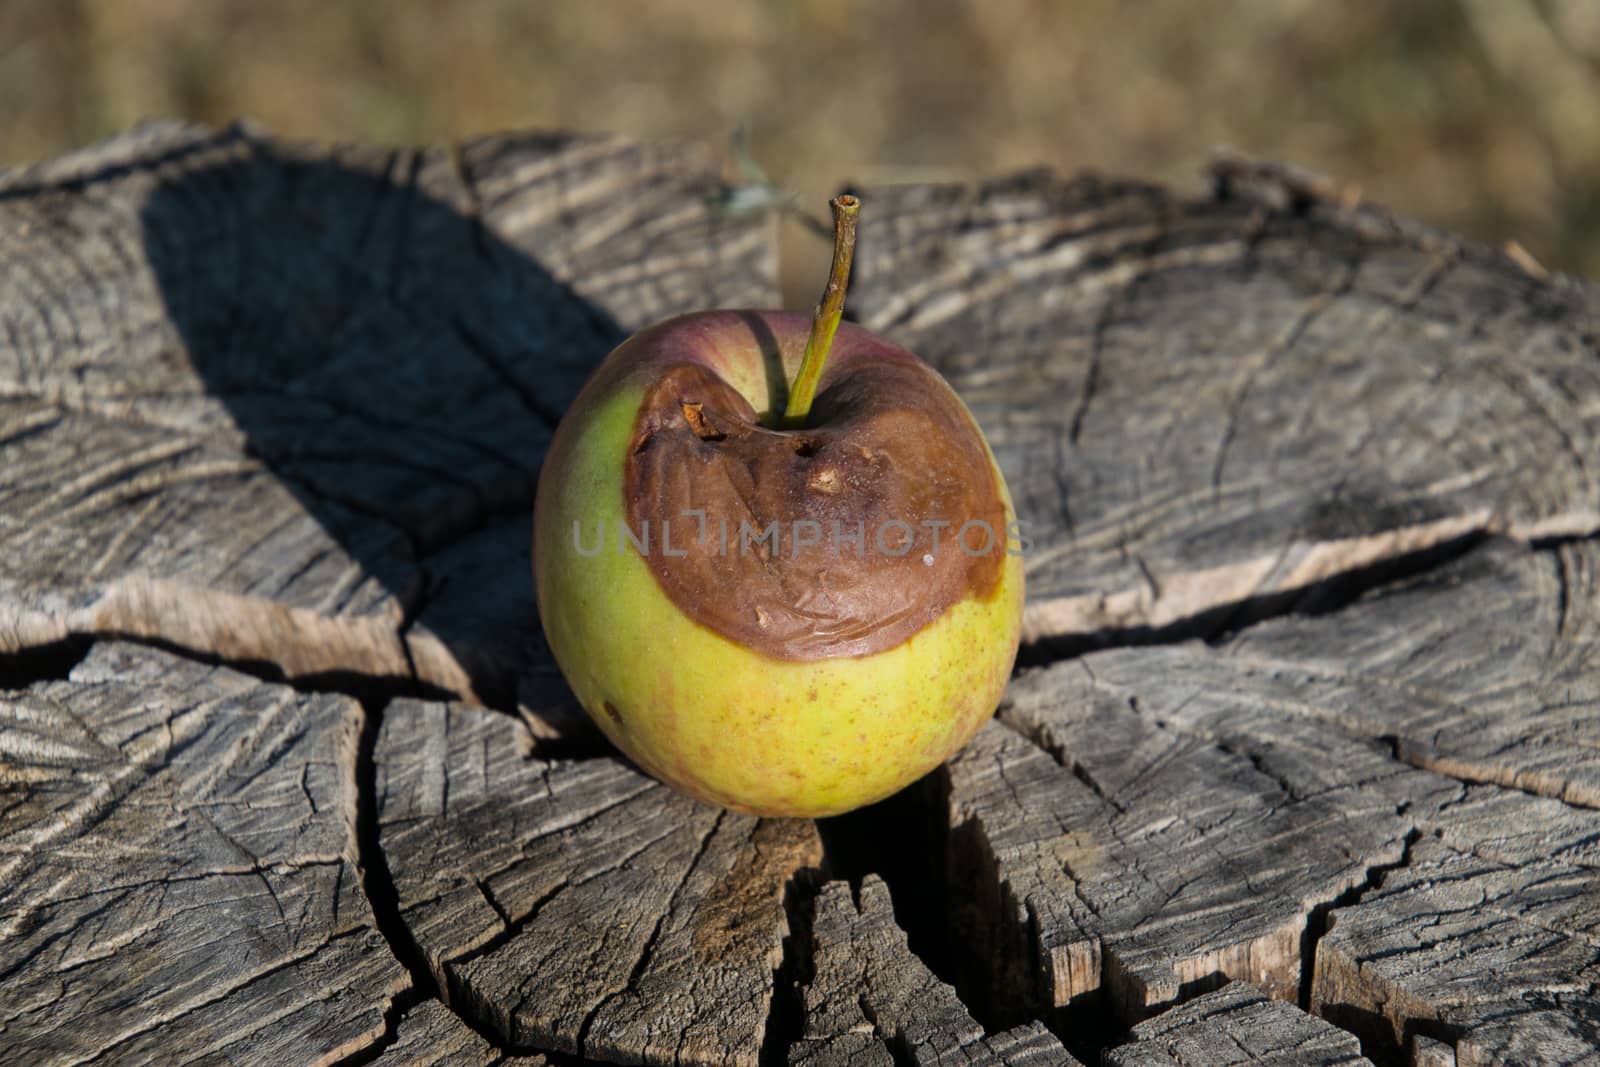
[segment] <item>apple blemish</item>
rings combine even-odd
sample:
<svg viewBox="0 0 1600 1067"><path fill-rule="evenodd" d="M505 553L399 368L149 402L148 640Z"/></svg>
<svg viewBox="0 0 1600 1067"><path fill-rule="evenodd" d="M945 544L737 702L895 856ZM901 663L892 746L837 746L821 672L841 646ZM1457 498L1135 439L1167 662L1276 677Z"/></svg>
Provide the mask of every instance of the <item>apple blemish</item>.
<svg viewBox="0 0 1600 1067"><path fill-rule="evenodd" d="M780 311L710 311L681 316L634 334L605 359L561 422L541 473L535 509L534 567L540 614L551 649L580 702L618 746L672 786L713 803L765 815L831 815L880 799L932 769L992 715L1011 671L1020 634L1024 582L1010 494L975 421L944 378L911 353L842 319L859 202L835 199L835 255L822 300L812 318ZM578 530L598 531L599 550L578 539ZM949 739L932 752L928 737Z"/></svg>

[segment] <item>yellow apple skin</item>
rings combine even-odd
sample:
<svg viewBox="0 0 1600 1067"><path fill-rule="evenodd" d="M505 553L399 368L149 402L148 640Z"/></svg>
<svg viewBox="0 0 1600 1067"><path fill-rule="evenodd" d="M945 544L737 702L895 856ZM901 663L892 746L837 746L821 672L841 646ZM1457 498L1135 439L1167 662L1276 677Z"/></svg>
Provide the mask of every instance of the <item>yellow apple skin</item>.
<svg viewBox="0 0 1600 1067"><path fill-rule="evenodd" d="M549 646L579 702L610 740L647 772L681 791L710 803L762 816L829 816L883 799L928 772L965 743L994 712L1011 672L1020 635L1024 585L1021 554L1007 552L997 585L986 598L969 594L901 644L869 655L812 660L777 659L742 646L688 617L669 597L631 544L618 551L626 510L621 481L641 403L662 364L690 359L711 368L764 414L776 395L768 379L780 369L763 354L751 324L755 315L781 350L784 379L792 381L810 324L803 316L772 312L705 312L669 321L631 337L603 362L559 427L541 474L535 507L534 572L540 615ZM1003 479L989 454L1010 529L1016 515ZM594 548L597 526L606 532L600 552L580 555L573 524L577 523L585 553ZM834 345L849 350L852 333L871 336L846 323ZM871 346L857 343L855 358L867 358Z"/></svg>

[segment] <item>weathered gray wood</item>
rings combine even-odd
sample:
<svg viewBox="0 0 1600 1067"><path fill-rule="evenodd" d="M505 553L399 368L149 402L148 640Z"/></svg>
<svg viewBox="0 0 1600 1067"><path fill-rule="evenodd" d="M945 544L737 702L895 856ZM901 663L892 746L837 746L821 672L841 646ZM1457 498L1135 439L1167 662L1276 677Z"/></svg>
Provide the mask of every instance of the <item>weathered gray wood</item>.
<svg viewBox="0 0 1600 1067"><path fill-rule="evenodd" d="M421 1002L398 1022L395 1040L375 1062L383 1067L487 1067L501 1061L500 1054L491 1044L475 1033L438 1000Z"/></svg>
<svg viewBox="0 0 1600 1067"><path fill-rule="evenodd" d="M1296 998L1301 981L1302 944L1311 912L1365 882L1370 867L1400 860L1409 827L1386 798L1348 790L1298 797L1246 757L1162 726L1090 683L1076 664L1023 677L1012 685L1017 721L1039 729L1042 742L1068 755L1066 767L1006 726L991 723L951 764L952 869L994 873L995 883L977 886L960 919L975 930L975 957L994 960L996 996L1032 1003L1037 1012L1103 993L1125 1024L1216 984L1221 975L1250 980L1278 997Z"/></svg>
<svg viewBox="0 0 1600 1067"><path fill-rule="evenodd" d="M1559 1007L1518 1011L1509 1017L1492 1020L1474 1028L1459 1041L1456 1047L1456 1067L1487 1067L1504 1064L1531 1064L1575 1067L1600 1063L1600 1012L1593 997L1556 997Z"/></svg>
<svg viewBox="0 0 1600 1067"><path fill-rule="evenodd" d="M1508 1034L1525 1013L1552 1036L1593 1031L1585 984L1556 1007L1542 1002L1541 973L1558 986L1583 974L1572 962L1592 957L1593 903L1558 910L1562 881L1593 886L1600 813L1587 806L1594 799L1594 547L1586 542L1534 555L1497 545L1323 618L1280 620L1254 628L1221 648L1232 677L1182 680L1177 669L1162 672L1183 688L1247 689L1283 716L1310 716L1350 734L1392 737L1400 761L1474 781L1505 781L1570 803L1482 784L1463 789L1461 799L1434 808L1414 803L1402 812L1425 835L1402 870L1382 876L1382 885L1415 884L1410 898L1364 895L1355 911L1400 939L1393 957L1371 967L1360 965L1377 943L1348 928L1319 945L1312 1003L1385 1044L1436 1023L1465 1050L1475 1038L1471 1027L1491 1019ZM1425 908L1448 912L1458 898L1445 877L1421 877L1438 849L1499 874L1474 873L1469 881L1504 897L1498 907L1515 918L1442 934L1453 950L1471 948L1445 987L1409 938L1431 940ZM1376 1021L1361 1015L1381 996L1387 1005ZM1572 938L1591 947L1561 955L1560 943ZM1535 932L1519 925L1522 911L1534 913ZM1204 722L1203 700L1184 718ZM1526 893L1518 879L1538 886Z"/></svg>
<svg viewBox="0 0 1600 1067"><path fill-rule="evenodd" d="M361 711L351 699L330 695L306 695L148 649L105 642L64 680L38 683L23 691L0 693L0 1060L33 1064L73 1064L98 1057L114 1062L329 1062L374 1044L385 1032L384 1012L411 982L374 926L354 858L355 763Z"/></svg>
<svg viewBox="0 0 1600 1067"><path fill-rule="evenodd" d="M709 305L771 304L776 289L770 228L756 217L723 218L707 202L718 185L715 159L703 148L577 137L493 138L431 151L333 150L285 145L246 125L221 132L161 124L43 167L0 175L0 432L8 473L0 487L0 652L48 643L70 634L131 634L233 659L270 663L296 679L338 672L423 681L469 697L510 695L536 625L526 573L527 516L538 462L555 422L590 368L629 331L673 313ZM429 558L501 517L519 515L520 538L489 537L476 545L497 579L470 590ZM470 619L454 602L470 595Z"/></svg>
<svg viewBox="0 0 1600 1067"><path fill-rule="evenodd" d="M527 757L533 745L524 725L511 717L466 707L397 700L386 713L376 752L380 837L407 924L453 1002L497 1030L512 1048L543 1048L621 1062L753 1064L764 1040L788 926L784 894L820 860L820 844L810 821L761 821L716 810L677 794L611 758L556 763Z"/></svg>
<svg viewBox="0 0 1600 1067"><path fill-rule="evenodd" d="M975 1020L1046 1020L1064 1034L1098 1010L1142 1039L1114 1055L1350 1053L1350 1038L1311 1023L1288 1000L1360 1034L1373 1054L1464 1062L1583 1061L1596 1037L1593 871L1600 863L1595 547L1600 300L1581 286L1329 197L1317 183L1234 164L1222 183L1228 196L1187 202L1146 186L1060 179L867 192L853 308L876 328L940 364L988 430L1032 539L1028 656L1036 662L1103 643L1169 642L1103 651L1022 675L1002 714L920 795L944 804L922 813L948 831L932 888L898 875L893 889L914 912L928 890L952 905L944 984L909 950L886 885L869 876L859 906L840 882L811 900L824 860L816 828L721 814L669 793L573 728L572 707L540 641L529 583L527 513L545 442L584 375L628 331L678 310L775 300L771 226L715 207L720 186L711 153L584 136L492 139L422 152L287 146L247 126L220 133L162 124L0 181L0 677L16 652L98 641L71 676L0 697L0 1060L147 1059L170 1053L268 1063L350 1056L388 1061L491 1062L537 1048L598 1062L1065 1062L1057 1038L1038 1021L988 1035ZM397 682L510 708L522 715L404 699L384 707L380 733L352 700L296 692L110 638L131 636L294 680L362 692L376 713ZM1207 991L1241 977L1278 1000ZM917 835L889 826L884 851L906 851Z"/></svg>
<svg viewBox="0 0 1600 1067"><path fill-rule="evenodd" d="M1536 958L1513 923L1488 923L1445 988L1382 939L1322 942L1313 986L1303 986L1318 914L1355 893L1374 928L1406 941L1424 907L1442 907L1438 881L1421 877L1408 913L1370 901L1369 885L1391 866L1411 870L1405 846L1414 838L1505 871L1539 870L1546 889L1561 875L1591 886L1600 857L1600 811L1562 801L1442 773L1465 764L1448 746L1463 743L1513 762L1536 751L1550 792L1571 799L1595 762L1583 740L1594 723L1586 643L1595 597L1574 577L1589 574L1593 548L1586 543L1535 554L1511 544L1490 544L1472 555L1327 616L1267 621L1218 648L1197 644L1100 652L1016 679L1001 716L949 763L951 867L979 875L957 899L959 921L973 930L973 955L993 960L989 982L998 997L1031 1002L1039 1012L1103 992L1127 1022L1226 977L1245 979L1278 996L1358 1013L1382 1003L1392 1026L1362 1029L1381 1043L1399 1046L1411 1027L1444 1018L1453 1037L1545 988L1508 970L1506 959ZM1586 1009L1571 995L1590 988L1579 953L1537 964L1569 979L1566 1026L1578 1026ZM1585 940L1594 916L1577 906L1544 914L1548 937ZM1410 737L1421 737L1447 758L1400 759ZM1553 575L1564 565L1573 599L1560 610ZM1497 1007L1450 1017L1451 997ZM1399 969L1387 980L1361 962L1375 955ZM1437 949L1445 956L1468 946L1459 941Z"/></svg>
<svg viewBox="0 0 1600 1067"><path fill-rule="evenodd" d="M525 1056L503 1055L490 1043L467 1026L459 1017L438 1000L428 1000L417 1005L406 1013L397 1024L395 1040L372 1062L383 1067L548 1067L548 1058L537 1054Z"/></svg>
<svg viewBox="0 0 1600 1067"><path fill-rule="evenodd" d="M1240 190L1260 197L1183 200L1153 186L1034 173L982 184L865 189L852 307L863 323L935 362L965 399L994 447L1030 536L1028 632L1033 637L1132 632L1221 620L1238 606L1490 528L1525 536L1600 527L1600 491L1595 477L1600 384L1594 329L1600 302L1585 286L1530 277L1508 258L1390 223L1381 213L1282 189L1268 176Z"/></svg>
<svg viewBox="0 0 1600 1067"><path fill-rule="evenodd" d="M1593 292L1570 282L1527 277L1513 262L1253 174L1245 196L1185 202L1150 187L1033 174L982 185L867 191L854 305L863 321L936 362L984 424L1035 544L1028 560L1030 636L1118 641L1201 634L1294 605L1298 593L1387 562L1501 533L1524 543L1593 533L1600 499L1592 471L1599 385ZM1440 579L1463 589L1399 592L1329 617L1247 629L1225 666L1200 653L1085 660L1090 678L1021 679L1008 720L1058 758L1042 759L1025 740L993 727L951 765L951 896L974 938L967 957L999 1004L1068 1005L1104 989L1128 1021L1229 975L1252 979L1281 996L1300 996L1317 913L1397 861L1421 824L1468 841L1467 810L1438 814L1453 798L1478 813L1513 805L1520 815L1477 824L1502 846L1555 852L1574 839L1561 806L1463 791L1450 775L1595 805L1595 713L1588 549L1575 546L1537 554L1498 549ZM1440 772L1420 777L1387 757L1391 739L1403 763ZM1113 661L1125 668L1113 686L1098 684ZM1231 731L1215 723L1236 694Z"/></svg>
<svg viewBox="0 0 1600 1067"><path fill-rule="evenodd" d="M1368 737L1395 737L1401 760L1469 780L1494 782L1588 807L1600 807L1600 681L1592 667L1600 658L1600 554L1591 540L1530 554L1501 544L1321 618L1281 619L1243 632L1225 647L1237 670L1297 706L1326 706L1324 714L1345 731Z"/></svg>
<svg viewBox="0 0 1600 1067"><path fill-rule="evenodd" d="M1422 1035L1414 1035L1411 1044L1411 1067L1457 1067L1456 1051L1453 1045Z"/></svg>
<svg viewBox="0 0 1600 1067"><path fill-rule="evenodd" d="M1109 1051L1104 1059L1108 1067L1245 1067L1249 1065L1288 1067L1323 1067L1369 1065L1354 1036L1281 1001L1273 1001L1247 983L1235 982L1135 1026L1135 1042Z"/></svg>
<svg viewBox="0 0 1600 1067"><path fill-rule="evenodd" d="M1048 1030L1036 1022L990 1036L969 1014L953 988L940 981L909 949L905 932L897 926L886 884L874 874L861 883L859 908L847 883L832 882L824 886L817 900L813 928L813 978L805 991L806 1019L801 1038L790 1051L790 1064L826 1065L915 1063L921 1065L1060 1065L1077 1063Z"/></svg>
<svg viewBox="0 0 1600 1067"><path fill-rule="evenodd" d="M1544 859L1515 864L1493 861L1427 837L1414 846L1406 866L1385 875L1381 885L1355 905L1332 912L1328 935L1319 943L1312 1007L1338 1024L1371 1035L1375 1041L1402 1047L1410 1033L1421 1032L1457 1041L1458 1062L1600 1062L1599 1000L1593 992L1600 984L1600 877L1594 868Z"/></svg>

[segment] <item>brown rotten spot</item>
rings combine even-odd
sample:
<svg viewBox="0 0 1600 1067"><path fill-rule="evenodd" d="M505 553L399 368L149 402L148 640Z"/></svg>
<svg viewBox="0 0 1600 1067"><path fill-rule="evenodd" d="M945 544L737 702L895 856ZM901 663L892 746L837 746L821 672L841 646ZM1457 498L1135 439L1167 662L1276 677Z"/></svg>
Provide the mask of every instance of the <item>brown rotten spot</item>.
<svg viewBox="0 0 1600 1067"><path fill-rule="evenodd" d="M870 654L899 645L965 597L989 598L999 585L1006 547L1006 513L992 466L964 408L927 367L907 361L855 364L827 381L813 405L811 426L802 432L767 429L747 399L701 364L683 363L666 368L643 400L635 426L636 446L627 459L623 487L628 525L640 539L649 531L648 564L667 595L690 617L736 643L778 659L805 660ZM959 539L963 525L969 525L965 549Z"/></svg>

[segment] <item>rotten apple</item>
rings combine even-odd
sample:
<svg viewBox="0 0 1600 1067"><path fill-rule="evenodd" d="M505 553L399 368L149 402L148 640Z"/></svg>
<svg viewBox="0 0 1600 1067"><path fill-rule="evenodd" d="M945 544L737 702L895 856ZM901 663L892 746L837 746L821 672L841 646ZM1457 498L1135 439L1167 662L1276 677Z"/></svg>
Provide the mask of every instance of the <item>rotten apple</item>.
<svg viewBox="0 0 1600 1067"><path fill-rule="evenodd" d="M653 776L702 800L757 814L819 816L840 813L889 795L941 763L993 714L1013 665L1020 634L1023 588L1018 529L1006 485L974 420L950 386L919 358L868 331L840 322L858 202L845 196L835 200L836 246L828 287L814 318L776 311L710 311L673 318L630 337L603 361L560 424L540 475L535 510L534 571L540 617L553 655L579 701L612 742Z"/></svg>

